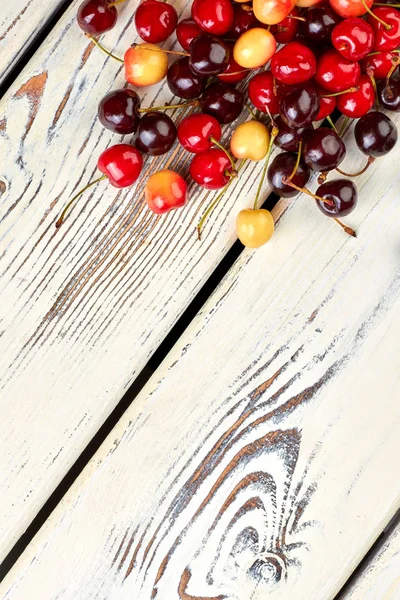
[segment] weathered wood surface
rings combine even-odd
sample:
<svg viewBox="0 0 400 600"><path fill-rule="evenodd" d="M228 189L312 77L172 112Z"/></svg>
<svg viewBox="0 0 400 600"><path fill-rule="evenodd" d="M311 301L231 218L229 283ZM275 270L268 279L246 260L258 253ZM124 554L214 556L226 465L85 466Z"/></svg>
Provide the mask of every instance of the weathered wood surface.
<svg viewBox="0 0 400 600"><path fill-rule="evenodd" d="M64 0L52 0L49 2L45 0L3 0L1 3L0 14L0 83L1 83L24 53L43 27L60 5L62 5Z"/></svg>
<svg viewBox="0 0 400 600"><path fill-rule="evenodd" d="M398 525L391 533L389 537L373 557L369 560L348 591L340 597L340 600L398 600L400 597L400 528Z"/></svg>
<svg viewBox="0 0 400 600"><path fill-rule="evenodd" d="M377 161L360 180L360 207L347 221L360 233L357 240L345 236L335 224L322 216L307 196L276 205L277 232L272 242L257 252L245 251L216 291L5 580L0 595L8 600L24 600L39 589L41 600L134 599L187 600L288 600L332 600L399 506L400 412L398 393L400 382L399 298L400 286L398 225L400 214L398 195L400 173L388 169L400 159L400 145L390 157ZM343 168L357 167L362 161L353 150Z"/></svg>

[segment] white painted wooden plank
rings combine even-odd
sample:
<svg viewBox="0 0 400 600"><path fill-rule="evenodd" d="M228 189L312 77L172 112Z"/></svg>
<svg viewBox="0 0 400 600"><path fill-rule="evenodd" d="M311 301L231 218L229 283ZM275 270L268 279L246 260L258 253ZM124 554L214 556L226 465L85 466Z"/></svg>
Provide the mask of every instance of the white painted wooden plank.
<svg viewBox="0 0 400 600"><path fill-rule="evenodd" d="M400 144L390 157L377 161L360 180L360 204L347 223L357 228L359 239L347 238L335 224L324 217L307 196L280 203L274 213L279 222L274 240L257 252L245 251L201 312L63 500L0 587L0 595L6 600L23 600L35 593L43 600L131 599L144 600L288 600L332 600L399 506L400 412L398 393L400 382L400 281L398 227L400 212L398 197L400 173L389 168L400 160ZM354 149L343 168L354 167L357 159Z"/></svg>
<svg viewBox="0 0 400 600"><path fill-rule="evenodd" d="M376 554L372 556L349 589L340 598L340 600L398 600L400 597L400 527L396 526Z"/></svg>
<svg viewBox="0 0 400 600"><path fill-rule="evenodd" d="M24 53L46 23L51 17L64 0L15 0L4 0L1 2L0 15L0 83L1 83Z"/></svg>

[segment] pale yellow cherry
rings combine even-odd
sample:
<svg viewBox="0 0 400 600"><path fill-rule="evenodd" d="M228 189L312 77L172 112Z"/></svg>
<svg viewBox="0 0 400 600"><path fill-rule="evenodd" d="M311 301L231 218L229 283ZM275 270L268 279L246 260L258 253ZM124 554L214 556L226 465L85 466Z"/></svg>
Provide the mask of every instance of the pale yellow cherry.
<svg viewBox="0 0 400 600"><path fill-rule="evenodd" d="M261 22L268 25L273 25L277 24L290 14L296 3L296 0L253 0L253 10L256 17Z"/></svg>
<svg viewBox="0 0 400 600"><path fill-rule="evenodd" d="M319 4L324 0L297 0L296 5L300 7L311 7L315 5Z"/></svg>
<svg viewBox="0 0 400 600"><path fill-rule="evenodd" d="M238 237L244 246L251 248L258 248L264 245L272 238L274 231L274 221L271 213L264 209L243 209L237 216L236 228Z"/></svg>
<svg viewBox="0 0 400 600"><path fill-rule="evenodd" d="M241 67L251 69L260 67L264 65L271 59L275 52L276 48L276 40L269 30L261 28L253 28L243 33L235 43L233 54L235 60Z"/></svg>
<svg viewBox="0 0 400 600"><path fill-rule="evenodd" d="M148 43L143 43L139 44L135 44L127 50L124 57L125 69L125 77L127 82L139 87L150 86L158 83L166 77L168 69L168 58L166 53L156 45Z"/></svg>
<svg viewBox="0 0 400 600"><path fill-rule="evenodd" d="M265 158L269 149L270 137L269 131L265 125L258 121L252 120L242 124L237 127L232 136L230 146L232 154L239 159L247 159L255 161L259 161Z"/></svg>

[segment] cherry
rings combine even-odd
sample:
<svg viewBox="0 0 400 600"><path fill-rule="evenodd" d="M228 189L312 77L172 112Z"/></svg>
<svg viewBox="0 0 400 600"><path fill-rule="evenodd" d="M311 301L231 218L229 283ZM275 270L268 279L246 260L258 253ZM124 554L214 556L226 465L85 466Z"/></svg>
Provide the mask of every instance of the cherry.
<svg viewBox="0 0 400 600"><path fill-rule="evenodd" d="M178 16L175 8L171 5L159 0L145 0L139 6L135 15L135 23L138 34L145 42L156 43L160 43L166 41L170 35L174 32L177 26Z"/></svg>
<svg viewBox="0 0 400 600"><path fill-rule="evenodd" d="M154 111L156 112L149 112L142 117L137 130L135 138L135 146L142 152L154 156L165 154L171 149L175 141L177 134L176 128L173 122L169 116L163 113Z"/></svg>
<svg viewBox="0 0 400 600"><path fill-rule="evenodd" d="M271 63L271 71L278 81L291 85L305 82L313 77L316 71L316 60L312 51L306 46L297 42L290 42L276 53L272 58Z"/></svg>
<svg viewBox="0 0 400 600"><path fill-rule="evenodd" d="M252 120L241 124L235 130L231 138L230 146L231 152L236 159L246 159L254 161L259 161L266 157L269 149L270 141L270 135L266 126L262 123L256 120Z"/></svg>
<svg viewBox="0 0 400 600"><path fill-rule="evenodd" d="M229 49L230 56L228 64L226 69L222 73L218 75L218 79L223 82L230 85L234 85L245 79L248 73L248 69L241 67L235 60L233 54L233 46L230 46Z"/></svg>
<svg viewBox="0 0 400 600"><path fill-rule="evenodd" d="M344 19L334 27L332 34L332 44L341 55L345 58L352 61L357 61L365 57L372 50L374 43L374 31L371 25L359 17Z"/></svg>
<svg viewBox="0 0 400 600"><path fill-rule="evenodd" d="M263 28L258 27L249 30L241 35L234 45L234 58L238 64L245 68L251 69L260 67L267 64L276 51L276 41L271 32Z"/></svg>
<svg viewBox="0 0 400 600"><path fill-rule="evenodd" d="M356 206L358 198L357 189L353 182L347 179L338 179L324 183L316 190L315 195L327 201L316 199L316 202L321 211L327 216L335 218L346 216L352 212Z"/></svg>
<svg viewBox="0 0 400 600"><path fill-rule="evenodd" d="M204 92L206 85L206 80L203 78L197 75L190 69L188 57L183 57L175 62L168 68L167 81L169 88L174 95L187 100L193 99L199 97Z"/></svg>
<svg viewBox="0 0 400 600"><path fill-rule="evenodd" d="M398 136L398 132L396 127L389 117L381 112L375 111L367 114L360 118L355 127L354 134L357 145L362 152L367 155L374 158L383 156L390 152L396 144Z"/></svg>
<svg viewBox="0 0 400 600"><path fill-rule="evenodd" d="M239 117L242 112L244 105L244 96L242 92L223 83L219 82L213 84L206 89L201 99L201 108L203 112L216 118L220 123L225 124L231 123Z"/></svg>
<svg viewBox="0 0 400 600"><path fill-rule="evenodd" d="M228 37L233 39L237 39L246 31L252 28L257 27L261 25L255 16L253 11L251 7L246 4L236 3L233 7L234 14L233 23L231 28L228 33Z"/></svg>
<svg viewBox="0 0 400 600"><path fill-rule="evenodd" d="M314 171L318 171L323 172L332 170L339 166L346 154L346 150L344 142L334 130L330 128L321 127L320 129L314 130L305 142L303 149L303 161Z"/></svg>
<svg viewBox="0 0 400 600"><path fill-rule="evenodd" d="M312 42L317 44L320 46L330 44L332 32L336 24L340 22L340 17L327 5L312 7L305 15L306 21L302 29L305 37Z"/></svg>
<svg viewBox="0 0 400 600"><path fill-rule="evenodd" d="M145 43L140 44L136 44L127 50L124 57L125 69L125 77L127 82L138 87L149 86L160 82L166 77L168 70L168 59L167 54L156 45Z"/></svg>
<svg viewBox="0 0 400 600"><path fill-rule="evenodd" d="M283 19L280 23L271 26L270 31L274 36L277 43L281 44L290 42L294 40L298 32L299 27L299 23L298 19L292 17L300 16L297 7L294 7L289 15Z"/></svg>
<svg viewBox="0 0 400 600"><path fill-rule="evenodd" d="M272 214L268 210L262 209L245 209L240 211L237 217L236 226L237 235L242 244L249 248L258 248L266 244L273 236L275 227Z"/></svg>
<svg viewBox="0 0 400 600"><path fill-rule="evenodd" d="M384 81L379 82L378 87L378 95L379 101L383 108L391 111L400 112L400 80L393 80L388 83Z"/></svg>
<svg viewBox="0 0 400 600"><path fill-rule="evenodd" d="M337 14L344 18L363 16L367 11L366 6L370 9L374 1L375 0L329 0L332 8Z"/></svg>
<svg viewBox="0 0 400 600"><path fill-rule="evenodd" d="M189 116L182 120L178 127L178 138L181 145L188 151L196 154L204 152L211 149L214 144L214 140L219 141L222 135L221 127L218 121L212 116L203 114L195 114Z"/></svg>
<svg viewBox="0 0 400 600"><path fill-rule="evenodd" d="M336 109L337 103L337 98L334 96L326 96L326 91L319 86L315 84L313 86L319 97L319 104L320 108L314 120L314 121L318 121L324 119L330 115Z"/></svg>
<svg viewBox="0 0 400 600"><path fill-rule="evenodd" d="M164 214L172 210L183 207L186 203L188 198L187 191L187 185L184 179L176 172L169 170L162 170L151 175L147 182L145 189L145 196L147 204L150 210L157 214Z"/></svg>
<svg viewBox="0 0 400 600"><path fill-rule="evenodd" d="M235 173L231 161L226 153L222 150L218 148L213 148L200 154L196 154L193 159L190 166L190 175L195 182L205 188L211 190L219 189L225 187Z"/></svg>
<svg viewBox="0 0 400 600"><path fill-rule="evenodd" d="M310 87L297 87L283 95L280 104L280 115L289 127L294 128L302 127L303 128L312 123L318 113L320 108L319 97L316 91Z"/></svg>
<svg viewBox="0 0 400 600"><path fill-rule="evenodd" d="M325 0L297 0L296 5L301 8L308 8L319 4L323 2Z"/></svg>
<svg viewBox="0 0 400 600"><path fill-rule="evenodd" d="M358 118L364 115L373 107L375 100L375 90L370 78L366 75L362 74L357 86L357 91L345 93L337 97L337 107L340 112L346 116L352 118Z"/></svg>
<svg viewBox="0 0 400 600"><path fill-rule="evenodd" d="M296 3L296 0L253 0L253 10L256 17L260 22L269 25L273 25L281 22L286 16L290 14Z"/></svg>
<svg viewBox="0 0 400 600"><path fill-rule="evenodd" d="M255 76L250 79L248 86L248 94L249 98L256 108L257 108L264 113L277 114L279 111L279 102L277 94L275 92L273 74L269 71L265 71L255 75Z"/></svg>
<svg viewBox="0 0 400 600"><path fill-rule="evenodd" d="M315 81L323 88L331 92L340 92L350 88L356 85L360 78L361 70L359 64L345 58L335 50L329 49L320 56L318 63L315 77Z"/></svg>
<svg viewBox="0 0 400 600"><path fill-rule="evenodd" d="M279 132L275 139L275 144L283 150L290 152L297 152L299 147L299 143L305 140L312 133L313 129L312 125L303 128L291 129L283 120L281 116L275 118L275 122Z"/></svg>
<svg viewBox="0 0 400 600"><path fill-rule="evenodd" d="M213 35L221 36L227 33L232 27L234 20L234 12L230 0L194 0L192 6L192 17L200 28L204 31Z"/></svg>
<svg viewBox="0 0 400 600"><path fill-rule="evenodd" d="M112 91L103 98L100 103L98 109L98 117L103 126L112 131L123 135L128 134L135 133L138 127L140 119L138 112L140 105L140 99L138 95L135 91L128 89L120 89Z"/></svg>
<svg viewBox="0 0 400 600"><path fill-rule="evenodd" d="M400 12L394 8L388 7L376 7L368 17L368 21L374 30L374 49L378 51L389 51L397 49L400 44Z"/></svg>
<svg viewBox="0 0 400 600"><path fill-rule="evenodd" d="M117 21L118 15L117 9L113 6L109 6L110 2L107 0L85 0L79 7L77 17L77 21L79 26L85 33L96 36L104 33L112 29L115 25Z"/></svg>
<svg viewBox="0 0 400 600"><path fill-rule="evenodd" d="M179 42L183 49L189 52L190 50L190 45L193 40L200 35L201 35L202 31L193 19L183 19L177 26L176 31L176 35Z"/></svg>
<svg viewBox="0 0 400 600"><path fill-rule="evenodd" d="M194 73L198 75L207 77L220 74L227 68L229 60L229 49L226 43L219 39L210 35L202 34L193 40L190 46L190 66Z"/></svg>
<svg viewBox="0 0 400 600"><path fill-rule="evenodd" d="M393 54L389 52L383 52L381 53L373 54L364 58L361 62L362 67L363 71L374 76L374 78L378 80L386 78L391 69L393 64L392 62Z"/></svg>
<svg viewBox="0 0 400 600"><path fill-rule="evenodd" d="M307 184L310 178L310 170L301 160L297 167L297 159L295 155L284 151L276 156L269 167L268 172L268 181L273 191L283 197L288 198L295 196L298 192L298 191L283 182L290 178L295 170L295 173L291 179L291 182L302 188Z"/></svg>

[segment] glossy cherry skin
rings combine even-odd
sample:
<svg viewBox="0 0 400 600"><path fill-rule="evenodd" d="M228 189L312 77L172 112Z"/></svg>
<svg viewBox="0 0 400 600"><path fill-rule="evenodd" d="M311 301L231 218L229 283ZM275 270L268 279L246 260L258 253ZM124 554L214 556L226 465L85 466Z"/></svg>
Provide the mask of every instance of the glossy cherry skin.
<svg viewBox="0 0 400 600"><path fill-rule="evenodd" d="M145 189L145 196L147 204L150 210L156 214L164 214L172 210L180 208L184 206L188 200L187 185L184 179L176 172L169 170L162 170L151 175L147 182Z"/></svg>
<svg viewBox="0 0 400 600"><path fill-rule="evenodd" d="M317 199L316 202L321 211L327 216L335 218L343 217L351 213L357 205L358 197L357 189L353 182L347 179L336 179L338 180L329 181L319 186L315 193L318 196L327 200L329 202L324 202Z"/></svg>
<svg viewBox="0 0 400 600"><path fill-rule="evenodd" d="M279 132L275 139L275 145L288 152L297 152L301 141L304 142L314 129L313 129L312 125L302 128L292 129L284 122L281 116L276 116L275 122Z"/></svg>
<svg viewBox="0 0 400 600"><path fill-rule="evenodd" d="M392 27L388 30L378 21L371 15L368 16L368 21L374 31L374 50L379 51L389 51L397 49L400 44L400 12L394 8L388 7L378 7L373 9L372 13Z"/></svg>
<svg viewBox="0 0 400 600"><path fill-rule="evenodd" d="M223 82L230 85L234 85L245 79L248 74L248 70L240 66L235 60L233 54L233 47L229 46L230 56L228 64L226 69L222 73L218 75L218 79Z"/></svg>
<svg viewBox="0 0 400 600"><path fill-rule="evenodd" d="M98 117L103 126L112 131L123 135L135 133L138 127L140 121L140 117L138 113L140 106L140 99L137 93L130 89L120 89L112 91L103 98L99 104L98 111Z"/></svg>
<svg viewBox="0 0 400 600"><path fill-rule="evenodd" d="M143 159L141 153L135 148L127 144L118 144L107 149L99 156L97 164L98 169L105 175L113 186L119 188L129 187L134 184L140 175L143 165Z"/></svg>
<svg viewBox="0 0 400 600"><path fill-rule="evenodd" d="M236 42L234 46L234 58L238 64L245 68L252 69L258 68L267 64L275 53L276 49L276 41L271 32L264 28L258 27L249 30L243 34Z"/></svg>
<svg viewBox="0 0 400 600"><path fill-rule="evenodd" d="M179 42L182 47L185 51L189 52L191 42L197 37L203 33L200 28L193 19L183 19L177 26L176 31L176 35Z"/></svg>
<svg viewBox="0 0 400 600"><path fill-rule="evenodd" d="M320 106L318 93L310 87L297 87L282 96L280 103L280 115L289 127L293 128L303 128L312 123L319 111Z"/></svg>
<svg viewBox="0 0 400 600"><path fill-rule="evenodd" d="M112 29L115 25L118 18L118 14L117 10L114 6L110 7L108 0L85 0L78 9L77 20L79 27L86 33L90 35L100 35Z"/></svg>
<svg viewBox="0 0 400 600"><path fill-rule="evenodd" d="M385 79L392 67L392 59L394 55L389 52L384 52L372 55L365 58L361 61L361 65L364 72L368 74L372 74L376 80Z"/></svg>
<svg viewBox="0 0 400 600"><path fill-rule="evenodd" d="M303 35L312 42L321 46L330 44L331 40L331 35L335 25L341 21L340 17L327 5L313 7L304 14L306 21L302 28Z"/></svg>
<svg viewBox="0 0 400 600"><path fill-rule="evenodd" d="M388 85L383 81L379 82L378 87L378 93L379 101L382 107L390 111L399 112L400 110L400 80L391 80Z"/></svg>
<svg viewBox="0 0 400 600"><path fill-rule="evenodd" d="M271 114L277 114L279 111L279 103L278 96L274 89L274 81L273 74L269 71L264 71L257 74L249 80L248 93L249 98L256 108L257 108L264 113L268 113L268 109Z"/></svg>
<svg viewBox="0 0 400 600"><path fill-rule="evenodd" d="M256 17L260 22L269 25L273 25L279 23L289 14L296 4L296 0L253 0L253 10Z"/></svg>
<svg viewBox="0 0 400 600"><path fill-rule="evenodd" d="M288 16L283 19L280 23L273 25L270 28L271 33L275 36L276 42L280 44L292 42L295 38L299 30L299 21L291 16L299 16L299 12L297 8L298 7L294 7Z"/></svg>
<svg viewBox="0 0 400 600"><path fill-rule="evenodd" d="M234 12L230 0L194 0L192 4L192 17L200 28L207 33L214 35L221 36L227 33L232 27L234 20Z"/></svg>
<svg viewBox="0 0 400 600"><path fill-rule="evenodd" d="M190 55L189 64L194 73L201 76L208 77L220 74L227 68L229 60L229 48L226 43L218 38L206 34L202 34L193 40L190 46Z"/></svg>
<svg viewBox="0 0 400 600"><path fill-rule="evenodd" d="M380 112L375 111L367 114L358 120L354 132L356 143L360 150L364 153L375 158L383 156L390 152L396 144L398 137L398 132L396 127L389 117Z"/></svg>
<svg viewBox="0 0 400 600"><path fill-rule="evenodd" d="M290 177L296 165L297 157L293 154L286 152L284 152L277 155L272 162L269 167L267 175L269 184L274 192L285 198L293 197L299 193L297 190L284 183L284 181ZM291 180L296 186L303 188L308 182L310 178L310 170L301 160L294 176Z"/></svg>
<svg viewBox="0 0 400 600"><path fill-rule="evenodd" d="M319 103L320 107L318 112L314 120L314 121L318 121L324 119L328 116L331 115L336 108L337 104L337 97L324 97L324 94L326 94L326 90L324 90L315 84L313 86L319 97Z"/></svg>
<svg viewBox="0 0 400 600"><path fill-rule="evenodd" d="M315 77L316 83L322 88L334 93L346 90L356 85L360 79L361 71L359 64L344 58L342 55L335 50L331 49L326 51L320 56Z"/></svg>
<svg viewBox="0 0 400 600"><path fill-rule="evenodd" d="M333 129L321 127L313 132L307 139L303 148L303 161L314 171L318 171L322 172L332 170L339 166L345 156L346 152L345 144Z"/></svg>
<svg viewBox="0 0 400 600"><path fill-rule="evenodd" d="M154 156L165 154L171 149L176 139L177 133L175 125L169 116L161 112L154 111L145 114L141 119L135 138L135 146L142 152Z"/></svg>
<svg viewBox="0 0 400 600"><path fill-rule="evenodd" d="M316 71L316 59L312 51L306 46L297 42L291 42L275 53L271 60L271 71L277 80L290 85L302 83L312 78Z"/></svg>
<svg viewBox="0 0 400 600"><path fill-rule="evenodd" d="M213 139L220 141L222 134L221 126L215 118L209 115L201 114L193 114L182 120L178 127L178 139L181 145L188 151L197 154L210 150L214 144Z"/></svg>
<svg viewBox="0 0 400 600"><path fill-rule="evenodd" d="M145 0L139 6L135 15L135 23L138 34L145 42L154 43L160 43L166 41L170 35L174 32L177 26L178 16L174 7L170 4L157 0Z"/></svg>
<svg viewBox="0 0 400 600"><path fill-rule="evenodd" d="M244 209L237 215L236 228L237 234L239 239L244 246L250 248L259 248L268 242L274 234L274 220L272 214L268 211L264 209Z"/></svg>
<svg viewBox="0 0 400 600"><path fill-rule="evenodd" d="M166 53L161 51L159 47L155 45L144 42L136 46L129 47L124 56L125 70L125 78L127 82L138 87L142 87L154 85L160 82L166 77L168 70L168 57Z"/></svg>
<svg viewBox="0 0 400 600"><path fill-rule="evenodd" d="M344 18L363 16L367 12L364 5L365 3L370 9L374 1L375 0L365 0L364 3L361 0L329 0L332 8L337 14Z"/></svg>
<svg viewBox="0 0 400 600"><path fill-rule="evenodd" d="M362 74L357 85L358 89L356 92L351 92L343 94L337 97L337 109L343 114L351 118L359 118L366 114L373 107L375 100L375 91L370 78L366 75Z"/></svg>
<svg viewBox="0 0 400 600"><path fill-rule="evenodd" d="M190 175L195 182L206 189L213 190L223 188L229 182L232 171L232 167L229 159L223 151L217 148L213 148L200 154L196 154L193 159L190 166Z"/></svg>
<svg viewBox="0 0 400 600"><path fill-rule="evenodd" d="M206 89L201 99L201 108L203 112L216 118L222 124L227 124L236 120L242 112L244 105L244 96L242 92L224 83L219 82L213 84Z"/></svg>
<svg viewBox="0 0 400 600"><path fill-rule="evenodd" d="M341 55L345 58L352 61L359 61L370 53L373 47L374 41L374 31L370 24L358 17L344 20L336 25L332 33L332 44Z"/></svg>
<svg viewBox="0 0 400 600"><path fill-rule="evenodd" d="M234 16L233 23L227 35L231 39L237 40L242 34L252 28L258 27L262 26L255 16L253 10L246 4L237 3L233 6Z"/></svg>
<svg viewBox="0 0 400 600"><path fill-rule="evenodd" d="M206 85L206 79L197 75L190 69L188 57L182 57L182 58L174 62L169 68L167 76L167 83L172 93L180 98L188 100L197 98L204 92Z"/></svg>

